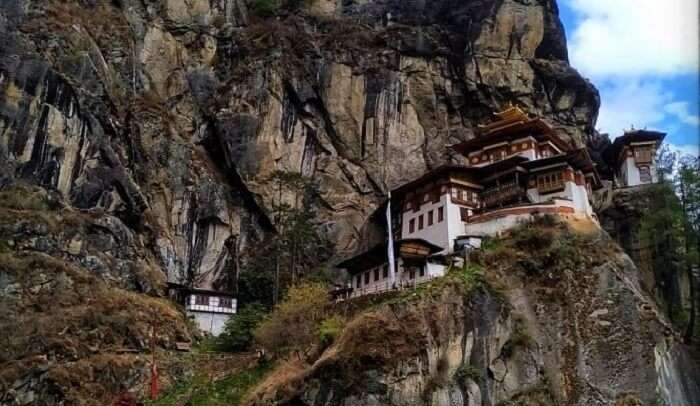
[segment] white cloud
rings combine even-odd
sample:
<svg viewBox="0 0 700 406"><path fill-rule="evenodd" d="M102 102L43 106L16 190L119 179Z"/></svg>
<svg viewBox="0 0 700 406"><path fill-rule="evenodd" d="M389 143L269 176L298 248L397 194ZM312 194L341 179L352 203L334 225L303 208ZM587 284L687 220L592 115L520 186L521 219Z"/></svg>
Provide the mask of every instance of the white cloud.
<svg viewBox="0 0 700 406"><path fill-rule="evenodd" d="M700 126L700 116L691 114L689 110L689 102L674 102L667 104L664 108L665 112L675 117L682 122L689 125L694 126Z"/></svg>
<svg viewBox="0 0 700 406"><path fill-rule="evenodd" d="M594 79L611 75L667 75L692 72L696 72L698 68L698 0L565 0L578 15L580 20L570 39L570 53L573 66Z"/></svg>
<svg viewBox="0 0 700 406"><path fill-rule="evenodd" d="M666 117L665 106L673 103L672 96L669 92L664 91L662 85L657 81L628 78L601 82L599 87L602 101L597 124L599 130L610 134L613 138L621 135L633 126L638 129L645 128L652 129L660 124Z"/></svg>
<svg viewBox="0 0 700 406"><path fill-rule="evenodd" d="M689 144L683 145L669 144L669 148L680 156L689 155L697 157L700 156L700 147L697 145L693 145Z"/></svg>

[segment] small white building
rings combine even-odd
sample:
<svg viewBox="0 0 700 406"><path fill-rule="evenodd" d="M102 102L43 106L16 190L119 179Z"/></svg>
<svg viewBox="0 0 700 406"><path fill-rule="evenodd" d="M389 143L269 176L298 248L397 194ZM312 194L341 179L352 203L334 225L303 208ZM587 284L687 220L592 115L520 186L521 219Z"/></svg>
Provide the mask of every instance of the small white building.
<svg viewBox="0 0 700 406"><path fill-rule="evenodd" d="M227 293L209 290L188 288L184 286L175 284L169 284L169 294L171 298L184 306L187 316L194 320L200 330L214 336L220 335L223 331L225 324L231 316L235 314L237 309L237 299L232 295Z"/></svg>
<svg viewBox="0 0 700 406"><path fill-rule="evenodd" d="M631 187L658 182L658 177L656 161L656 153L664 139L666 134L660 132L644 130L636 130L625 133L623 136L616 138L610 149L609 161L612 162L615 172L615 184L619 187Z"/></svg>

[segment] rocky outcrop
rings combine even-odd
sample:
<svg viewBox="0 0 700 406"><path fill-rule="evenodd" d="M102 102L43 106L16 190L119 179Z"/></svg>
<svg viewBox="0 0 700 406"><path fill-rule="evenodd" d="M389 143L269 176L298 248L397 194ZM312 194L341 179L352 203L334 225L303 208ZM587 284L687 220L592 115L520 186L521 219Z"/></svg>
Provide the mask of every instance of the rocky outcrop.
<svg viewBox="0 0 700 406"><path fill-rule="evenodd" d="M640 286L638 271L629 257L614 247L603 231L585 235L569 231L556 231L538 227L533 230L522 229L485 251L484 283L465 290L457 285L430 287L362 313L351 321L336 342L311 364L296 372L270 376L248 400L251 405L285 404L292 405L460 405L688 405L700 402L700 389L695 378L700 371L653 300Z"/></svg>
<svg viewBox="0 0 700 406"><path fill-rule="evenodd" d="M105 208L132 225L148 219L162 263L174 280L206 277L210 284L224 271L213 264L226 262L225 240L235 237L240 244L270 228L264 214L272 200L265 181L274 171L293 171L315 179L321 187L324 202L318 222L332 235L341 254L356 249L363 239L360 226L390 188L451 159L447 145L472 137L476 125L511 102L544 116L579 143L592 131L598 104L597 91L568 65L565 40L555 2L484 1L434 2L367 1L315 1L307 10L266 20L251 14L243 0L91 3L22 0L2 4L2 30L9 39L0 51L2 79L2 149L9 179L24 178L62 192L80 209ZM201 218L195 212L204 205L219 207L213 217Z"/></svg>

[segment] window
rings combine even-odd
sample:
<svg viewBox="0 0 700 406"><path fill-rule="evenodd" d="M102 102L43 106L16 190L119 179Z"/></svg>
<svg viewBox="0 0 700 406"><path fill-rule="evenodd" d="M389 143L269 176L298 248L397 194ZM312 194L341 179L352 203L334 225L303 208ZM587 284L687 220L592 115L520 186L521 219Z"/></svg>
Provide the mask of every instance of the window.
<svg viewBox="0 0 700 406"><path fill-rule="evenodd" d="M431 194L429 193L425 193L423 196L423 203L429 202L431 199Z"/></svg>
<svg viewBox="0 0 700 406"><path fill-rule="evenodd" d="M432 210L430 210L427 215L428 226L432 226L434 221L434 211Z"/></svg>
<svg viewBox="0 0 700 406"><path fill-rule="evenodd" d="M454 186L451 190L451 196L453 201L455 200L459 200L459 189L455 187Z"/></svg>
<svg viewBox="0 0 700 406"><path fill-rule="evenodd" d="M444 209L443 207L439 207L437 210L438 222L442 222L444 219Z"/></svg>
<svg viewBox="0 0 700 406"><path fill-rule="evenodd" d="M404 203L404 211L410 211L412 208L412 202L409 200Z"/></svg>
<svg viewBox="0 0 700 406"><path fill-rule="evenodd" d="M358 288L361 286L361 275L356 275L356 279L355 283L357 289Z"/></svg>
<svg viewBox="0 0 700 406"><path fill-rule="evenodd" d="M425 275L425 267L421 267L419 270L419 275L420 277L424 277Z"/></svg>
<svg viewBox="0 0 700 406"><path fill-rule="evenodd" d="M364 274L364 284L367 285L369 284L370 280L370 273L369 271Z"/></svg>
<svg viewBox="0 0 700 406"><path fill-rule="evenodd" d="M651 163L652 161L652 150L649 148L643 148L634 150L635 160L638 163Z"/></svg>
<svg viewBox="0 0 700 406"><path fill-rule="evenodd" d="M438 203L440 200L441 193L439 188L437 188L431 192L431 199L432 203Z"/></svg>
<svg viewBox="0 0 700 406"><path fill-rule="evenodd" d="M389 278L388 277L389 269L388 265L384 265L383 268L382 275L383 279Z"/></svg>
<svg viewBox="0 0 700 406"><path fill-rule="evenodd" d="M209 304L209 297L204 295L195 295L195 304L198 305L208 306Z"/></svg>
<svg viewBox="0 0 700 406"><path fill-rule="evenodd" d="M504 157L504 151L502 150L496 150L492 155L492 160L495 162L502 160Z"/></svg>
<svg viewBox="0 0 700 406"><path fill-rule="evenodd" d="M418 229L421 230L424 228L424 220L423 215L420 215L418 218Z"/></svg>
<svg viewBox="0 0 700 406"><path fill-rule="evenodd" d="M379 268L376 268L374 271L374 281L378 281L379 279L379 270L380 272Z"/></svg>
<svg viewBox="0 0 700 406"><path fill-rule="evenodd" d="M461 221L466 222L469 220L469 210L466 208L460 208L460 213Z"/></svg>
<svg viewBox="0 0 700 406"><path fill-rule="evenodd" d="M233 308L233 302L231 298L227 297L223 297L219 298L219 307L226 308Z"/></svg>
<svg viewBox="0 0 700 406"><path fill-rule="evenodd" d="M409 279L413 280L414 278L415 280L415 271L412 267L409 272Z"/></svg>
<svg viewBox="0 0 700 406"><path fill-rule="evenodd" d="M537 176L537 186L540 193L546 193L558 190L564 187L564 182L563 177L561 172L554 172Z"/></svg>
<svg viewBox="0 0 700 406"><path fill-rule="evenodd" d="M652 181L651 172L649 167L647 166L643 166L639 167L640 178L640 182L645 183L651 183Z"/></svg>
<svg viewBox="0 0 700 406"><path fill-rule="evenodd" d="M409 233L414 233L415 231L415 219L411 219L409 222Z"/></svg>

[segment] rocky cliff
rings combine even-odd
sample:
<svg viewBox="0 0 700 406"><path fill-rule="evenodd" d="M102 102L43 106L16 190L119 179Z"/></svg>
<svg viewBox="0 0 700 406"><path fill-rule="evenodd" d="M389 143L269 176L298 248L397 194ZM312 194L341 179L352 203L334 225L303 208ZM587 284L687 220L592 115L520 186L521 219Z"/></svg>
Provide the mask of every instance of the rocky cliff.
<svg viewBox="0 0 700 406"><path fill-rule="evenodd" d="M593 131L599 103L597 91L568 64L565 38L555 0L315 0L262 13L254 0L5 0L0 3L0 211L0 305L12 311L0 313L0 327L11 332L0 347L0 402L51 404L105 402L116 392L143 384L146 374L145 351L154 317L159 319L158 345L167 349L192 335L180 312L161 298L165 281L191 282L203 287L227 287L246 249L275 234L270 214L273 198L267 180L277 171L297 172L316 181L320 189L317 226L333 239L339 257L373 240L365 222L389 189L455 158L446 146L473 137L476 126L512 102L542 116L580 146ZM653 315L648 332L637 329L628 343L624 330L644 321L651 310L639 310L632 266L617 256L591 267L592 275L561 282L564 289L575 288L587 277L599 283L581 286L594 302L554 308L527 304L548 288L509 298L511 305L523 308L527 323L542 322L535 349L516 353L514 362L501 353L516 324L506 305L483 293L465 301L448 292L439 304L395 310L413 318L429 350L395 357L399 363L380 373L368 368L368 389L333 392L332 399L414 399L411 376L446 376L426 396L437 405L459 396L492 405L546 380L565 382L566 390L543 394L557 402L570 399L608 404L630 390L647 403L661 376L653 371L667 371L667 389L679 384L673 341L663 348L668 333L654 331L664 320ZM469 359L491 378L453 381L455 366ZM320 403L329 396L312 388L325 381L316 376L297 396ZM616 382L623 368L637 368L631 350L644 355L638 374ZM591 319L598 338L588 337L586 328L569 326L604 308ZM425 331L425 310L446 317ZM629 307L603 295L609 283ZM393 313L382 313L380 326L397 326ZM371 391L377 381L384 392L379 398ZM590 364L573 365L592 354ZM559 358L569 363L555 369ZM608 333L616 340L599 341Z"/></svg>
<svg viewBox="0 0 700 406"><path fill-rule="evenodd" d="M266 379L248 399L250 405L522 405L692 405L700 403L699 371L663 314L657 310L654 300L641 288L639 272L632 261L597 225L578 222L565 225L542 222L516 228L509 236L490 242L465 270L454 269L443 279L358 313L337 340L315 360L284 365Z"/></svg>
<svg viewBox="0 0 700 406"><path fill-rule="evenodd" d="M580 144L593 127L598 105L597 91L568 65L565 39L555 1L352 1L318 0L293 13L281 8L277 17L257 17L242 0L78 1L11 0L0 5L0 68L3 184L21 178L61 192L73 207L85 210L100 208L114 214L129 227L147 228L149 241L163 268L177 279L194 276L213 281L220 275L233 249L265 233L271 197L265 181L276 170L297 172L319 181L324 202L318 222L333 237L340 252L357 248L364 219L381 200L387 190L451 159L446 146L473 136L475 126L511 102L543 116Z"/></svg>

